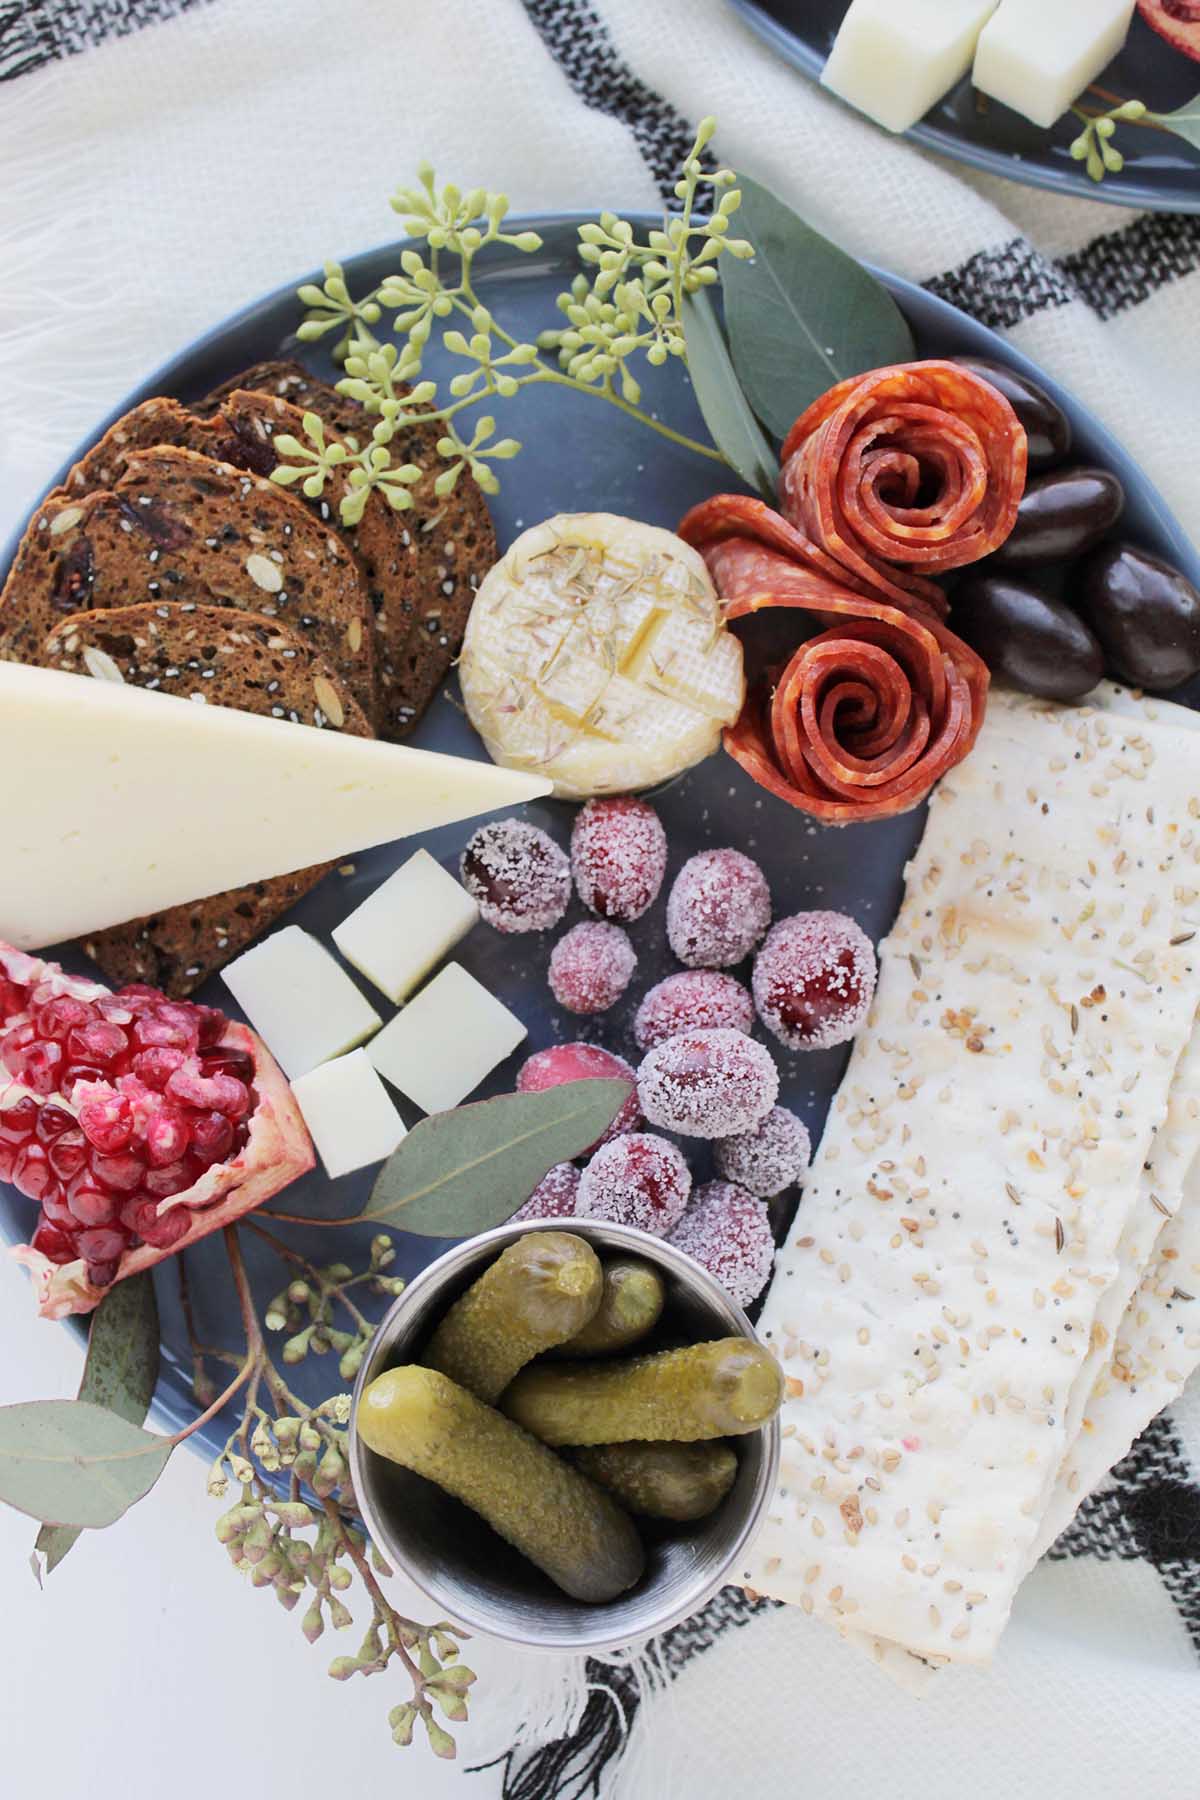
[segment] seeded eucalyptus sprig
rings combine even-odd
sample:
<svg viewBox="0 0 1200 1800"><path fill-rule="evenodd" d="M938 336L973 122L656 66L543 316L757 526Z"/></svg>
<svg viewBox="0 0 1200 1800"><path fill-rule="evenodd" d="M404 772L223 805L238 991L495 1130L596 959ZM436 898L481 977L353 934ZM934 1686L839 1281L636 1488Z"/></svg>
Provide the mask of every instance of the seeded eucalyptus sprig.
<svg viewBox="0 0 1200 1800"><path fill-rule="evenodd" d="M513 336L480 300L473 282L478 252L498 242L525 254L540 250L542 241L534 231L507 232L508 198L485 189L437 188L431 166L418 169L419 186L398 190L390 203L422 248L402 251L399 268L361 299L352 298L341 265L327 262L323 281L298 290L307 311L297 335L306 342L334 335L333 355L344 371L337 390L360 403L373 423L369 442L329 442L315 413L304 417L305 441L282 435L275 444L285 458L271 478L284 485L299 482L309 499L319 496L336 470L344 482L338 510L345 525L360 520L369 492L378 490L397 511L412 506L411 488L428 472L413 462L394 462L391 444L409 424L441 423L435 492L446 497L467 468L485 492L496 493L501 483L493 465L517 454L521 443L512 437L496 438L493 412L481 412L466 435L456 422L461 413L511 398L530 385L552 383L607 401L660 434L713 460L725 461L722 450L676 431L640 408L639 357L654 367L687 355L684 300L717 281L720 256L751 257L752 245L729 234L741 198L730 169L706 174L700 156L717 129L714 118L703 120L675 188L679 209L640 242L633 225L608 211L579 227L581 272L556 302L566 321L529 341ZM425 352L434 338L461 365L444 385L422 376ZM385 312L399 344L381 339Z"/></svg>
<svg viewBox="0 0 1200 1800"><path fill-rule="evenodd" d="M1118 124L1129 123L1169 132L1200 149L1200 95L1171 113L1156 113L1137 98L1124 101L1099 114L1092 114L1075 105L1070 109L1083 123L1083 129L1070 145L1070 153L1073 159L1084 163L1089 176L1098 184L1109 174L1119 174L1125 166L1125 157L1113 141Z"/></svg>

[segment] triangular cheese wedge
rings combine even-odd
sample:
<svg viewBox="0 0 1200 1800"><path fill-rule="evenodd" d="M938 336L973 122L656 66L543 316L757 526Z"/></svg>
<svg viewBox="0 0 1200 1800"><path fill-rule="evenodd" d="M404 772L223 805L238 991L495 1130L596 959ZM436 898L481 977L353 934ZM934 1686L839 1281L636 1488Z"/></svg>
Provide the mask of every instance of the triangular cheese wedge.
<svg viewBox="0 0 1200 1800"><path fill-rule="evenodd" d="M120 683L0 661L0 766L6 773L10 798L0 859L0 938L22 949L40 948L169 907L545 795L551 782L482 762L362 739L136 689Z"/></svg>

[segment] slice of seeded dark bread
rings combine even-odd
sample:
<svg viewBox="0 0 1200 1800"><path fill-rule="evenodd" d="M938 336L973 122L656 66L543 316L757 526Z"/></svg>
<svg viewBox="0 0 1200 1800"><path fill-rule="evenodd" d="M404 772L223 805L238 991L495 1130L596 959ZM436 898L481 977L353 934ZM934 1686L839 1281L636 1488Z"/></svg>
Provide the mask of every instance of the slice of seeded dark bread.
<svg viewBox="0 0 1200 1800"><path fill-rule="evenodd" d="M368 720L339 677L301 641L272 621L233 609L165 603L77 613L61 621L47 637L39 660L47 667L110 679L182 697L361 736L373 735ZM323 864L204 899L97 933L84 947L114 986L147 981L176 998L185 997L271 925L326 874L330 865Z"/></svg>
<svg viewBox="0 0 1200 1800"><path fill-rule="evenodd" d="M142 602L183 601L260 613L290 629L341 677L370 718L375 702L373 617L364 577L344 543L303 504L267 480L183 448L159 446L132 454L111 488L44 502L30 521L0 599L0 658L37 663L44 639L65 614Z"/></svg>
<svg viewBox="0 0 1200 1800"><path fill-rule="evenodd" d="M445 465L437 450L440 425L419 420L399 431L389 446L395 464L415 463L426 472L411 492L414 505L399 515L410 542L412 560L405 569L399 614L389 594L386 642L380 670L384 713L381 734L394 739L406 736L417 724L457 656L476 589L497 556L495 536L483 493L465 469L451 495L441 500L434 492L435 477ZM229 406L239 392L262 391L300 410L314 410L332 431L365 443L374 422L358 404L294 363L278 361L258 364L237 374L192 409L200 414L214 414Z"/></svg>

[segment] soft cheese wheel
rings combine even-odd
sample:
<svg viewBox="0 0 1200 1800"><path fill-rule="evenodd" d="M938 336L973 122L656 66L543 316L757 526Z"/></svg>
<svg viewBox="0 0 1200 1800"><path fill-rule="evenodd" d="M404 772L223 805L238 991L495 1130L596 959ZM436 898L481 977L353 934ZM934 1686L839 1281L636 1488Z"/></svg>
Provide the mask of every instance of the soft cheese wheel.
<svg viewBox="0 0 1200 1800"><path fill-rule="evenodd" d="M744 692L741 644L724 627L719 599L700 555L667 530L608 514L558 515L523 533L484 579L475 601L462 652L460 676L468 714L496 763L549 776L559 795L569 798L632 792L677 775L719 748L722 728L738 717Z"/></svg>

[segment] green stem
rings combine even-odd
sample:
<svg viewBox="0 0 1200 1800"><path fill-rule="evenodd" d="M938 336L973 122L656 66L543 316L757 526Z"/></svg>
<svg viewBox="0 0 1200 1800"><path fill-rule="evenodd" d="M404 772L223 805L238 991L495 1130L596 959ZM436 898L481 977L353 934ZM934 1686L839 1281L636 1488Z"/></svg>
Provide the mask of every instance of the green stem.
<svg viewBox="0 0 1200 1800"><path fill-rule="evenodd" d="M568 376L552 369L542 369L525 379L529 381L544 380L569 387L575 392L608 402L626 415L671 441L711 460L728 466L727 460L719 449L701 442L675 430L613 393L606 393L603 389L580 384Z"/></svg>

